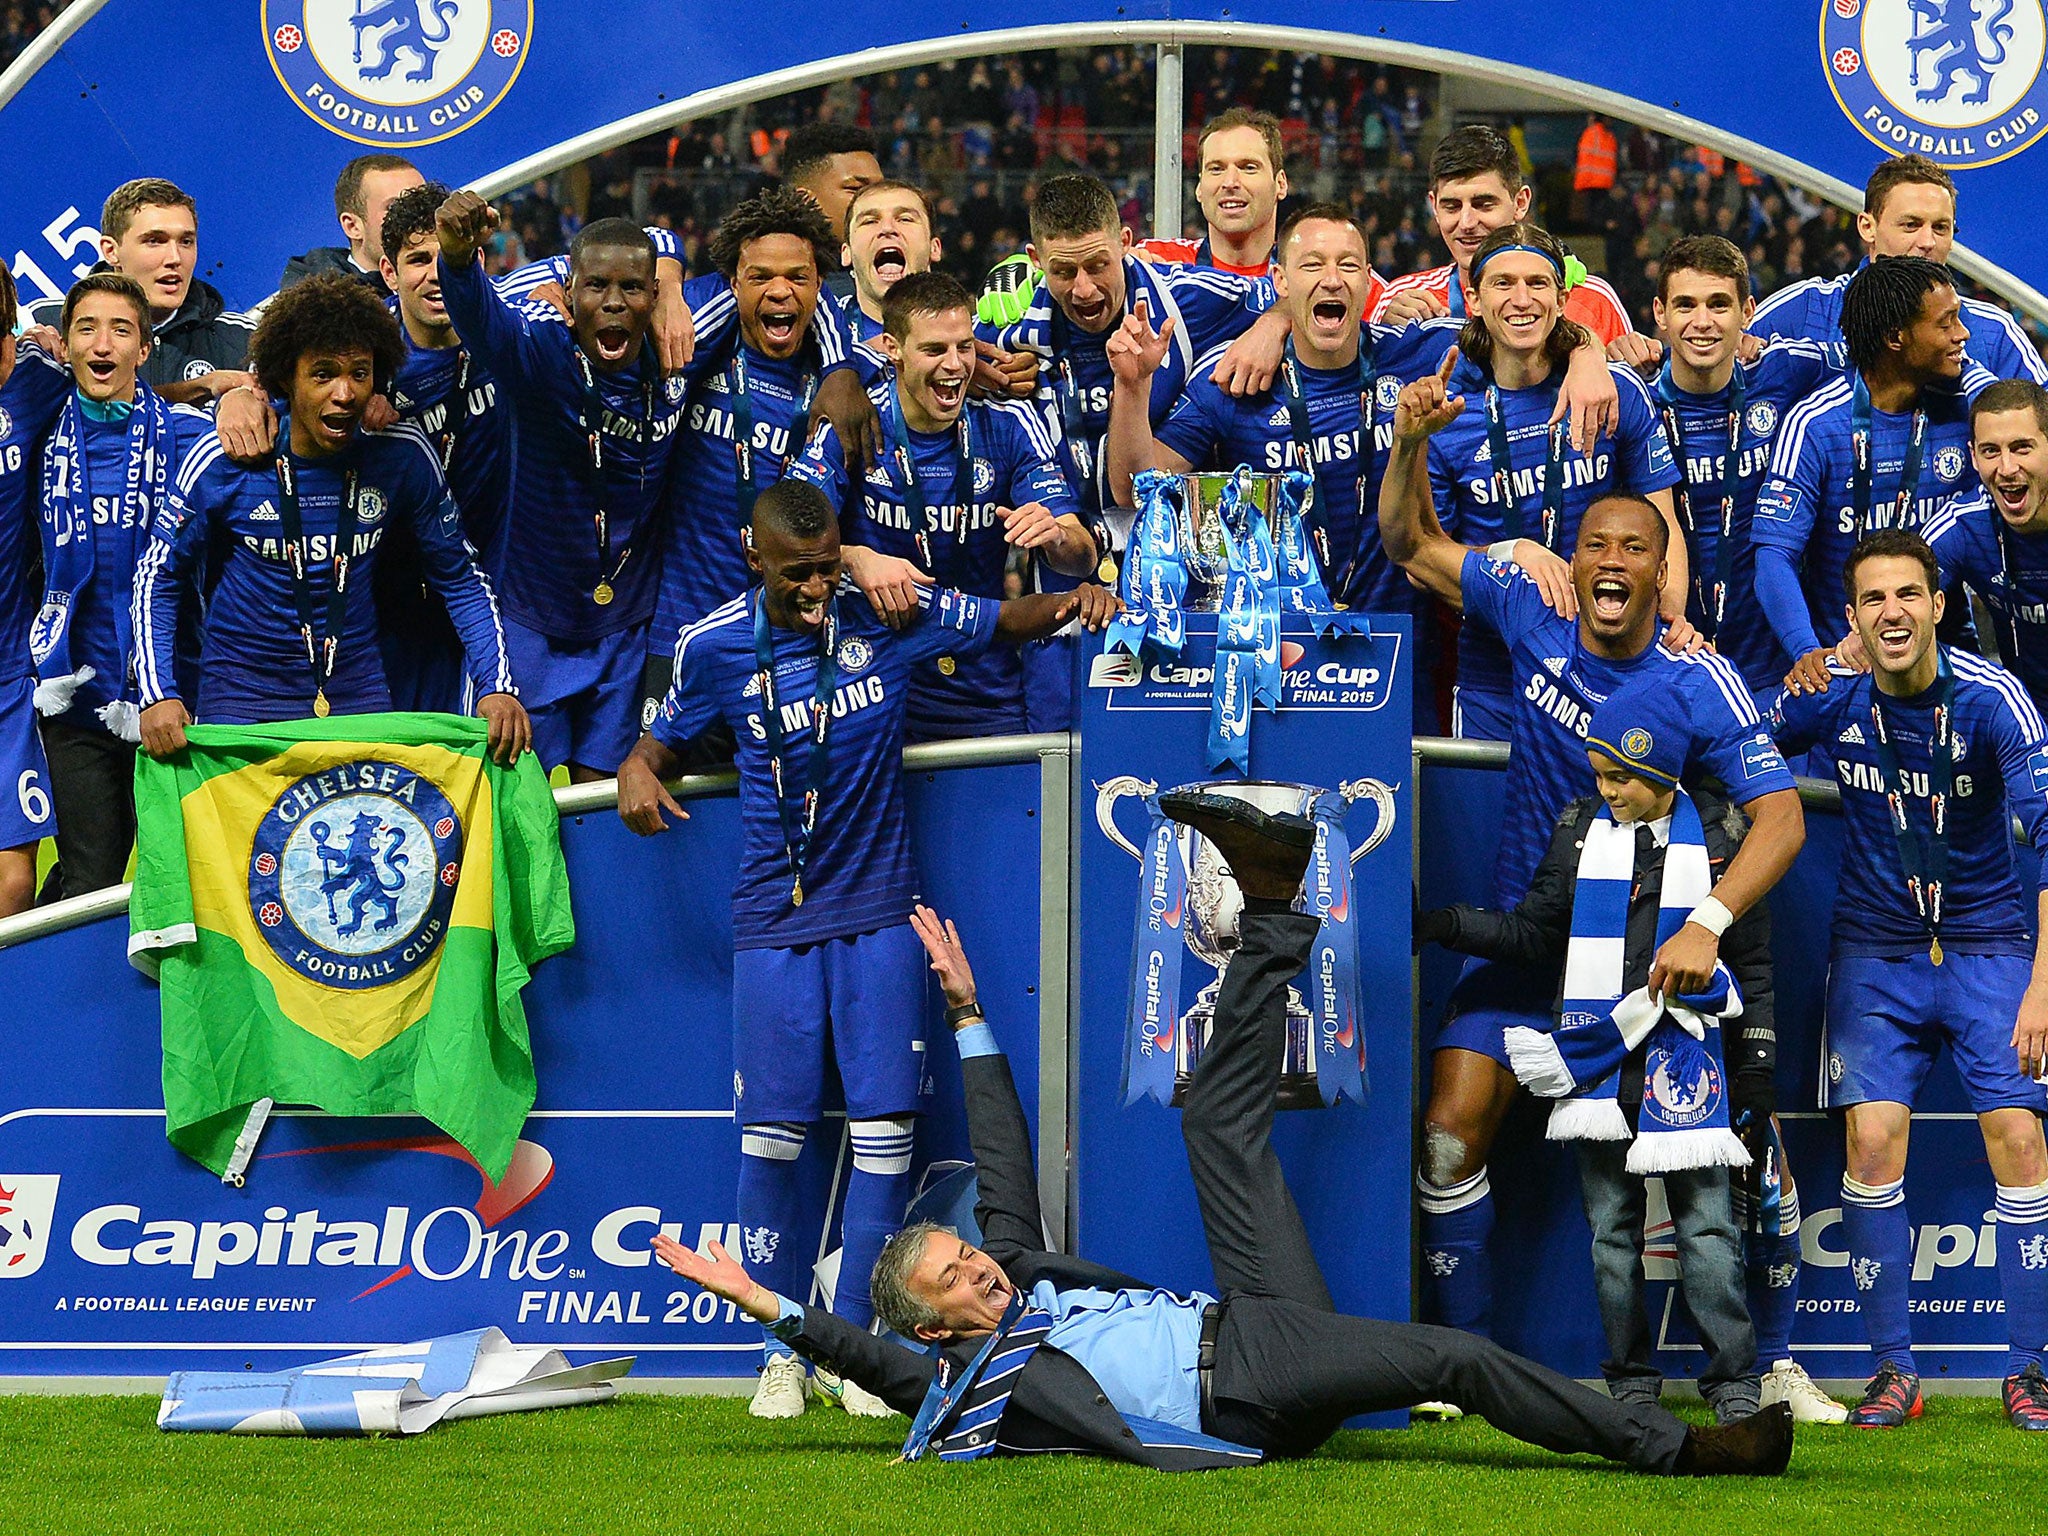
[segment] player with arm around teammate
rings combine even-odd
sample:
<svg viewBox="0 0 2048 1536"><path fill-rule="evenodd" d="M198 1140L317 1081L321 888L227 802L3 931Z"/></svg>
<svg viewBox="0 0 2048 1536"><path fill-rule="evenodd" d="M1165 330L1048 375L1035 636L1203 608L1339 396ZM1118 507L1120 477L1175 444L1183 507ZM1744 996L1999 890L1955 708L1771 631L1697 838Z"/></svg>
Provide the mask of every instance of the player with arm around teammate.
<svg viewBox="0 0 2048 1536"><path fill-rule="evenodd" d="M1511 676L1510 755L1492 905L1511 906L1524 895L1560 812L1593 788L1583 734L1599 704L1626 682L1658 681L1687 695L1681 717L1693 731L1684 756L1687 775L1714 774L1754 823L1740 851L1687 923L1659 949L1651 974L1653 988L1695 991L1711 975L1723 931L1783 877L1804 841L1804 823L1793 778L1760 722L1753 699L1732 666L1708 651L1675 652L1675 635L1658 618L1660 596L1669 598L1669 516L1644 497L1610 492L1593 499L1578 527L1567 595L1547 597L1542 581L1448 537L1437 522L1430 486L1429 439L1468 407L1449 387L1457 361L1449 354L1441 371L1407 386L1396 407L1395 440L1380 492L1381 537L1390 555L1432 594L1462 611L1467 625L1499 637ZM1492 1290L1488 1245L1494 1216L1486 1160L1516 1088L1503 1037L1511 1024L1546 1029L1554 977L1477 962L1460 978L1433 1050L1418 1183L1430 1303L1441 1321L1483 1333L1489 1325ZM1567 620L1553 610L1553 600L1577 615Z"/></svg>

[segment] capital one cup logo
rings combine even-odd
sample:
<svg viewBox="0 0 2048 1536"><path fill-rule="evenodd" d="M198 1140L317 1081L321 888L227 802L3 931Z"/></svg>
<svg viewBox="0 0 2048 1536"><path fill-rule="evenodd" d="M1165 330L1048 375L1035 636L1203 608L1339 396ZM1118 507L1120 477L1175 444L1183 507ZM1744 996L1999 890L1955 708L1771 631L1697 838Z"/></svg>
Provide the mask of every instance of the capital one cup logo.
<svg viewBox="0 0 2048 1536"><path fill-rule="evenodd" d="M448 139L474 125L503 99L523 67L532 38L532 0L265 0L261 8L266 50L279 80L302 109L333 132L362 143L393 149Z"/></svg>
<svg viewBox="0 0 2048 1536"><path fill-rule="evenodd" d="M28 1278L40 1269L46 1256L60 1178L53 1174L0 1174L0 1280Z"/></svg>
<svg viewBox="0 0 2048 1536"><path fill-rule="evenodd" d="M2048 23L2041 0L1822 0L1820 26L1821 63L1840 106L1865 136L1891 154L1919 153L1955 170L1991 164L2021 152L2048 131L2048 88L2042 84L2044 55L2048 55Z"/></svg>

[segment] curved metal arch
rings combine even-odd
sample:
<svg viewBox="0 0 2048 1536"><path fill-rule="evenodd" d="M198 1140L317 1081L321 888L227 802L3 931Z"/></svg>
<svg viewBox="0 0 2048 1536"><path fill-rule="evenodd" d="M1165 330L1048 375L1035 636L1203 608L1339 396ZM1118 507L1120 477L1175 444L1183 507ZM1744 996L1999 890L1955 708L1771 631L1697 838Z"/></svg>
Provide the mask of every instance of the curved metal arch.
<svg viewBox="0 0 2048 1536"><path fill-rule="evenodd" d="M1125 21L1057 24L978 31L843 54L703 90L582 133L501 167L471 183L483 195L494 196L564 167L682 122L839 79L996 52L1016 52L1105 43L1231 45L1322 53L1482 80L1530 91L1572 106L1602 112L1679 139L1713 148L1852 212L1861 210L1862 190L1777 150L1686 115L1607 89L1556 77L1541 71L1451 50L1341 32L1263 24L1186 21ZM1995 289L2032 317L2048 324L2048 296L1959 243L1950 262L1971 279Z"/></svg>

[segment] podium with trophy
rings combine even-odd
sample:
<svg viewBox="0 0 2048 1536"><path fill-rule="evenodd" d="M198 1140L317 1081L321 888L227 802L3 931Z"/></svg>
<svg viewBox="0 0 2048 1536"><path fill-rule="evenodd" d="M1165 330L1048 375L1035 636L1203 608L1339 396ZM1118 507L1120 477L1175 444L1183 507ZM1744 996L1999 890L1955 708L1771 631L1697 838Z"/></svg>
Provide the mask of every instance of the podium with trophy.
<svg viewBox="0 0 2048 1536"><path fill-rule="evenodd" d="M1224 862L1204 837L1157 814L1158 793L1192 784L1314 819L1319 838L1298 906L1323 917L1316 947L1292 995L1274 1137L1339 1309L1405 1320L1411 1298L1412 886L1411 616L1344 613L1328 603L1304 473L1260 476L1242 469L1231 475L1144 476L1122 583L1128 611L1099 654L1081 656L1077 680L1079 852L1074 904L1077 964L1071 1156L1075 1252L1179 1287L1213 1286L1176 1111L1208 1037L1221 978L1236 947L1241 898Z"/></svg>

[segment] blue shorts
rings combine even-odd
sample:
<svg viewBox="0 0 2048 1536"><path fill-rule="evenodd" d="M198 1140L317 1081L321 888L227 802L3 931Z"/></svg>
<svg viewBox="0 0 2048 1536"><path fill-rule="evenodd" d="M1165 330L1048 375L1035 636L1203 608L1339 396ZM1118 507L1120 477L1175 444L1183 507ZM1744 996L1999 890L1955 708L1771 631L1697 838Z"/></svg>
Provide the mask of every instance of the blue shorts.
<svg viewBox="0 0 2048 1536"><path fill-rule="evenodd" d="M1950 954L1938 968L1924 953L1904 958L1836 957L1828 975L1821 1083L1822 1108L1841 1108L1873 1100L1911 1105L1943 1042L1947 1043L1975 1113L2015 1106L2041 1112L2048 1108L2048 1092L2021 1073L2010 1041L2020 1003L2030 980L2033 962L2026 956Z"/></svg>
<svg viewBox="0 0 2048 1536"><path fill-rule="evenodd" d="M57 825L51 803L50 773L38 729L38 715L33 698L36 680L31 676L0 686L0 850L29 846L55 834Z"/></svg>
<svg viewBox="0 0 2048 1536"><path fill-rule="evenodd" d="M1557 976L1511 964L1468 958L1446 1005L1446 1016L1433 1043L1432 1049L1461 1049L1490 1057L1506 1068L1510 1065L1504 1042L1505 1029L1519 1025L1547 1031L1553 1026Z"/></svg>
<svg viewBox="0 0 2048 1536"><path fill-rule="evenodd" d="M1472 740L1510 741L1512 726L1512 700L1507 694L1481 693L1458 687L1453 690L1453 735L1458 738Z"/></svg>
<svg viewBox="0 0 2048 1536"><path fill-rule="evenodd" d="M814 1122L822 1117L828 1050L839 1071L847 1114L853 1118L875 1118L921 1112L928 1093L925 1050L926 966L923 946L907 923L865 934L827 940L793 949L742 949L734 954L735 1118L742 1124L775 1121Z"/></svg>
<svg viewBox="0 0 2048 1536"><path fill-rule="evenodd" d="M552 639L507 617L503 622L507 656L515 684L532 723L534 750L548 771L569 762L608 774L616 771L639 738L642 675L646 659L646 628L643 624L582 645Z"/></svg>

